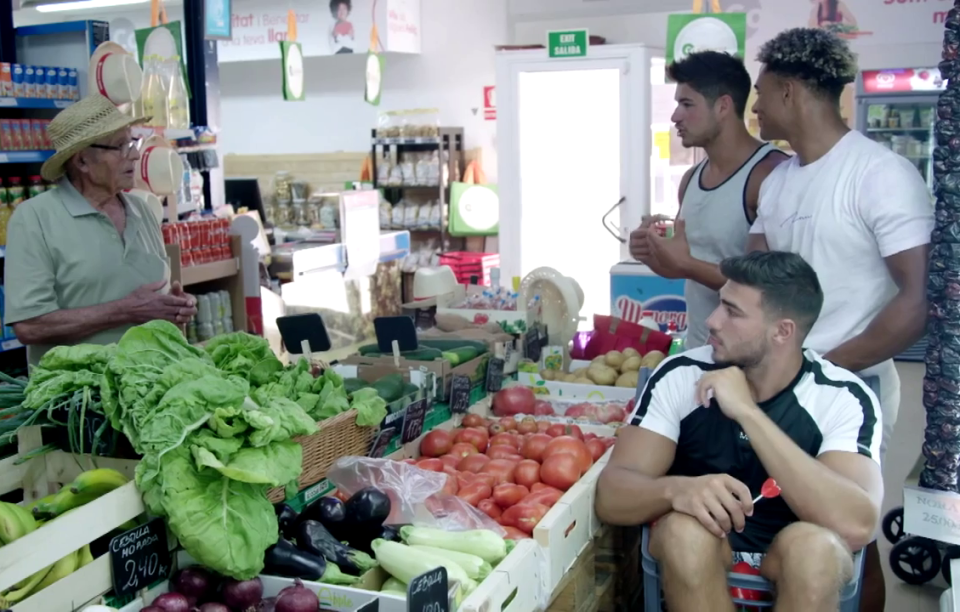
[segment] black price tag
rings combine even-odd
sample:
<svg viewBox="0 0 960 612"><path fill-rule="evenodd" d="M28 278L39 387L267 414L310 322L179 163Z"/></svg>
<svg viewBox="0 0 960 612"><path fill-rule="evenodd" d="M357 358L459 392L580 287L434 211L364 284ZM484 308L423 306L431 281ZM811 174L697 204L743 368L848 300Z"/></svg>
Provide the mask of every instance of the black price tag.
<svg viewBox="0 0 960 612"><path fill-rule="evenodd" d="M423 433L424 422L428 404L427 399L421 399L408 405L404 419L401 437L401 443L406 444L415 440Z"/></svg>
<svg viewBox="0 0 960 612"><path fill-rule="evenodd" d="M503 380L503 371L505 363L503 359L494 357L489 360L487 367L486 384L486 388L488 392L497 392L502 388Z"/></svg>
<svg viewBox="0 0 960 612"><path fill-rule="evenodd" d="M405 408L389 414L387 416L381 424L381 429L394 428L398 431L400 430L403 420L405 416L406 408Z"/></svg>
<svg viewBox="0 0 960 612"><path fill-rule="evenodd" d="M394 427L385 427L387 428L382 428L372 444L368 456L371 458L382 458L396 433L397 429Z"/></svg>
<svg viewBox="0 0 960 612"><path fill-rule="evenodd" d="M372 600L358 609L357 612L379 612L379 597L374 597Z"/></svg>
<svg viewBox="0 0 960 612"><path fill-rule="evenodd" d="M110 540L110 548L114 590L118 596L132 594L168 577L171 569L171 558L168 546L166 527L163 518L155 518L146 524L118 535Z"/></svg>
<svg viewBox="0 0 960 612"><path fill-rule="evenodd" d="M541 355L541 346L539 330L537 327L533 327L527 331L524 340L524 353L526 358L534 362L539 362Z"/></svg>
<svg viewBox="0 0 960 612"><path fill-rule="evenodd" d="M407 590L407 611L412 612L449 612L448 575L445 567L439 567L416 577L409 582Z"/></svg>
<svg viewBox="0 0 960 612"><path fill-rule="evenodd" d="M467 412L470 406L471 382L469 377L461 375L453 375L451 383L451 389L449 403L450 409L453 414L463 414Z"/></svg>

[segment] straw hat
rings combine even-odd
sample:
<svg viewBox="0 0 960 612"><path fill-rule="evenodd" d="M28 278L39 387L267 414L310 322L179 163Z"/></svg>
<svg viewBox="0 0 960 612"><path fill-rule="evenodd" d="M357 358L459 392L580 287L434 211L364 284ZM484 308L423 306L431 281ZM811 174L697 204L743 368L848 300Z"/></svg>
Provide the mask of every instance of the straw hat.
<svg viewBox="0 0 960 612"><path fill-rule="evenodd" d="M48 125L47 131L56 153L43 164L41 174L46 181L57 181L64 173L64 164L77 153L99 140L127 127L145 122L149 118L131 117L120 112L115 105L106 98L98 94L91 94L60 112Z"/></svg>

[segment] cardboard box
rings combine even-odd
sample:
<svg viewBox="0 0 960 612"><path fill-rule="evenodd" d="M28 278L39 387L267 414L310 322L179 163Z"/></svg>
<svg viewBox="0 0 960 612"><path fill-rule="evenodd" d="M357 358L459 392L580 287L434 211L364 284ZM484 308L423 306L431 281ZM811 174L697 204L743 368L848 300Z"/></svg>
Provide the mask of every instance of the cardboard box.
<svg viewBox="0 0 960 612"><path fill-rule="evenodd" d="M342 361L343 364L369 367L374 366L387 367L433 373L436 378L436 385L435 396L439 401L447 400L453 375L462 375L470 378L473 386L480 384L485 380L487 364L490 358L490 354L486 353L453 368L447 360L441 359L430 361L417 361L401 358L395 363L393 356L362 356L358 354L353 355Z"/></svg>

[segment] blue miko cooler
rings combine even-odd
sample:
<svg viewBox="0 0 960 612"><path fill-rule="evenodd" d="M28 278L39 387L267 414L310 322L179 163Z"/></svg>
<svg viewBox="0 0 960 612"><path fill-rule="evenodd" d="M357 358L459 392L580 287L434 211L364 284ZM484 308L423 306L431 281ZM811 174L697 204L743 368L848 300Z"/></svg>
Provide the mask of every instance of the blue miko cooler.
<svg viewBox="0 0 960 612"><path fill-rule="evenodd" d="M666 279L658 276L648 267L638 262L630 261L614 265L611 269L611 315L626 321L638 324L645 318L652 318L665 333L671 320L676 323L677 331L683 333L687 327L687 309L684 294L684 280Z"/></svg>

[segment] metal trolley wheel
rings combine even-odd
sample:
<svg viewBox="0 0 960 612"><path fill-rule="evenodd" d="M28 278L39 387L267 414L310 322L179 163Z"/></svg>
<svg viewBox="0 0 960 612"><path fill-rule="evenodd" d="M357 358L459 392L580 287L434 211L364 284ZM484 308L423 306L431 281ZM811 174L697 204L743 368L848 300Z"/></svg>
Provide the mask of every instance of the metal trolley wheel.
<svg viewBox="0 0 960 612"><path fill-rule="evenodd" d="M897 542L890 552L889 563L894 574L905 583L913 585L921 585L933 579L941 569L941 553L936 543L929 539L918 537L908 537Z"/></svg>
<svg viewBox="0 0 960 612"><path fill-rule="evenodd" d="M903 508L899 507L890 511L883 517L882 524L882 530L884 535L891 544L895 544L901 540L904 536L903 525Z"/></svg>

